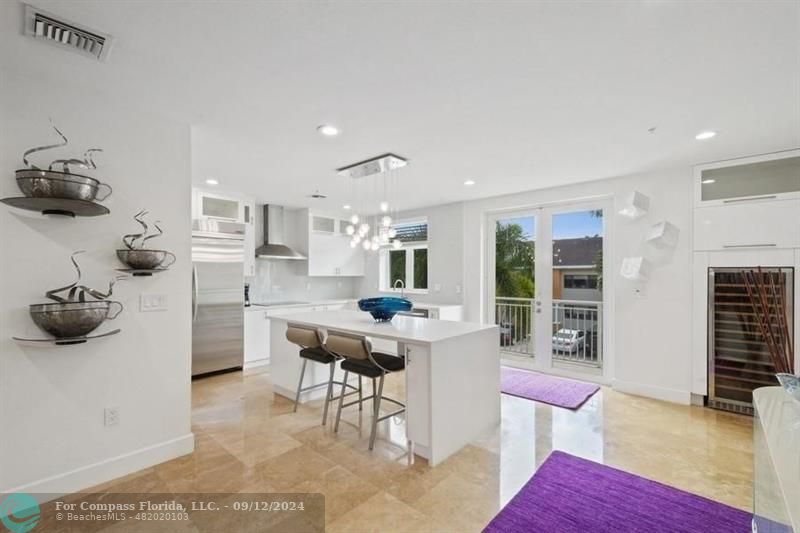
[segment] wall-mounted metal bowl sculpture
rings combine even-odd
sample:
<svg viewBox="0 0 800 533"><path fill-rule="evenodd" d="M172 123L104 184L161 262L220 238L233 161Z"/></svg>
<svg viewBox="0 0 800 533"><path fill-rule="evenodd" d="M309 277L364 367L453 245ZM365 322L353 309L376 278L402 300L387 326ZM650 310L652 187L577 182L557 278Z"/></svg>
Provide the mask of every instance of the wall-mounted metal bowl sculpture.
<svg viewBox="0 0 800 533"><path fill-rule="evenodd" d="M362 299L358 301L359 309L370 313L375 320L379 322L386 322L391 321L394 316L400 312L412 310L413 305L411 301L404 298L392 297L375 297Z"/></svg>
<svg viewBox="0 0 800 533"><path fill-rule="evenodd" d="M53 339L24 339L15 337L15 340L33 342L51 342L55 344L76 344L94 337L86 337L99 327L104 321L115 319L123 310L123 305L119 302L106 299L112 295L114 285L121 277L115 277L109 282L108 289L104 292L79 284L81 279L81 269L75 257L84 251L77 251L72 254L71 259L77 273L77 280L69 285L48 291L45 296L52 302L29 305L29 312L33 321L39 328L53 336ZM105 336L119 332L117 331L95 337Z"/></svg>
<svg viewBox="0 0 800 533"><path fill-rule="evenodd" d="M162 250L139 249L137 250L123 250L121 249L116 251L118 258L132 269L143 270L153 270L158 269L165 270L175 262L176 257L173 253ZM168 257L170 261L164 264Z"/></svg>
<svg viewBox="0 0 800 533"><path fill-rule="evenodd" d="M73 172L73 167L89 170L97 168L92 155L102 150L93 148L86 151L83 158L58 159L51 162L47 169L41 169L28 160L28 156L36 152L65 146L69 143L67 139L54 125L53 128L63 141L56 144L32 148L23 153L23 162L26 168L15 171L17 185L24 196L7 198L0 200L8 205L26 210L37 211L47 215L84 216L94 216L107 214L110 210L96 202L102 201L108 198L112 192L112 187L94 178ZM60 166L61 170L54 170L54 166Z"/></svg>
<svg viewBox="0 0 800 533"><path fill-rule="evenodd" d="M141 210L132 218L143 227L141 233L134 233L126 235L122 239L127 249L120 249L116 250L117 257L130 268L117 270L129 273L135 276L148 276L168 269L177 259L175 255L169 251L144 248L145 243L151 239L163 235L163 231L159 225L159 221L154 222L155 232L149 233L149 227L143 218L149 213L145 210Z"/></svg>
<svg viewBox="0 0 800 533"><path fill-rule="evenodd" d="M97 179L82 175L49 170L27 169L16 170L16 179L18 187L26 197L71 199L87 201L102 201L109 197L113 189L107 184L102 183ZM103 195L98 197L98 193Z"/></svg>
<svg viewBox="0 0 800 533"><path fill-rule="evenodd" d="M123 305L117 301L96 301L35 304L29 305L29 312L35 324L48 333L58 338L69 338L82 337L87 335L96 329L106 320L113 320L123 311Z"/></svg>

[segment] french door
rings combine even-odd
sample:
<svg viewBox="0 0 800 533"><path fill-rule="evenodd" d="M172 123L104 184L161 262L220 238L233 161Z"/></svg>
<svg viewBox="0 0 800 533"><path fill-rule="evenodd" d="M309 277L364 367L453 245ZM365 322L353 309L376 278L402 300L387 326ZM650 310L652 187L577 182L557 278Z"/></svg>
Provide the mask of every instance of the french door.
<svg viewBox="0 0 800 533"><path fill-rule="evenodd" d="M603 354L606 302L604 280L609 278L603 252L607 245L605 216L610 210L606 202L581 202L490 213L487 222L487 319L499 326L501 351L505 357L530 362L538 369L546 370L556 367L599 374L603 372Z"/></svg>

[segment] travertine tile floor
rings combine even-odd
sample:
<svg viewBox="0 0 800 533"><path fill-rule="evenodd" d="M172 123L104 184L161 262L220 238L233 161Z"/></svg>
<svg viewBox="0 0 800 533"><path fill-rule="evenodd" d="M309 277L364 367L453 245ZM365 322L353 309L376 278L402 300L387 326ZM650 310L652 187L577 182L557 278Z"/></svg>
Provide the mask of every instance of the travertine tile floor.
<svg viewBox="0 0 800 533"><path fill-rule="evenodd" d="M407 466L403 420L398 417L382 423L374 452L368 452L369 406L360 414L354 406L346 410L338 435L321 425L321 402L304 405L294 414L291 400L273 394L268 369L210 377L193 382L193 428L196 438L196 452L104 485L101 490L111 492L322 492L326 497L326 531L352 533L374 531L479 531L517 491L554 448L594 460L747 510L751 507L752 475L751 418L707 409L675 405L603 389L575 412L502 395L502 424L434 469L418 458L413 466ZM387 383L388 395L403 396L401 375Z"/></svg>

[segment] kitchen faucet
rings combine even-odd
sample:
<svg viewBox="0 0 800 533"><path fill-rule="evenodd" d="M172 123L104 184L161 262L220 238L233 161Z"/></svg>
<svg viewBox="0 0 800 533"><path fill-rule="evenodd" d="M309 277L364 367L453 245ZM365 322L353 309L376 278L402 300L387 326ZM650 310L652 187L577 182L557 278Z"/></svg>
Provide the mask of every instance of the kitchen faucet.
<svg viewBox="0 0 800 533"><path fill-rule="evenodd" d="M393 285L393 289L397 290L398 282L401 286L401 298L404 298L404 294L405 284L403 280L399 278L397 279L396 279Z"/></svg>

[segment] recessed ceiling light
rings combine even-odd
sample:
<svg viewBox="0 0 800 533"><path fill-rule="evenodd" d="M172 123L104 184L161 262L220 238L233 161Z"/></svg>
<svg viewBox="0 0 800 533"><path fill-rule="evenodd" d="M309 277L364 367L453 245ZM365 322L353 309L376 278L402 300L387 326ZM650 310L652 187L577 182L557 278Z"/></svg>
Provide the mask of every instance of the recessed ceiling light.
<svg viewBox="0 0 800 533"><path fill-rule="evenodd" d="M205 180L205 183L208 185L217 186L219 182L215 179L211 178Z"/></svg>
<svg viewBox="0 0 800 533"><path fill-rule="evenodd" d="M322 125L318 126L317 131L321 134L325 136L335 136L339 134L339 129L335 126L325 124L327 125Z"/></svg>
<svg viewBox="0 0 800 533"><path fill-rule="evenodd" d="M703 131L694 137L698 140L706 140L711 138L715 136L717 132L713 131Z"/></svg>
<svg viewBox="0 0 800 533"><path fill-rule="evenodd" d="M347 204L349 205L343 205L343 209L348 210L352 209L351 208L351 205Z"/></svg>
<svg viewBox="0 0 800 533"><path fill-rule="evenodd" d="M466 180L465 182L464 180L464 185L467 186L471 186L475 184L476 182L473 180Z"/></svg>
<svg viewBox="0 0 800 533"><path fill-rule="evenodd" d="M700 181L702 182L700 183L705 184L711 184L715 183L715 179L704 179Z"/></svg>

